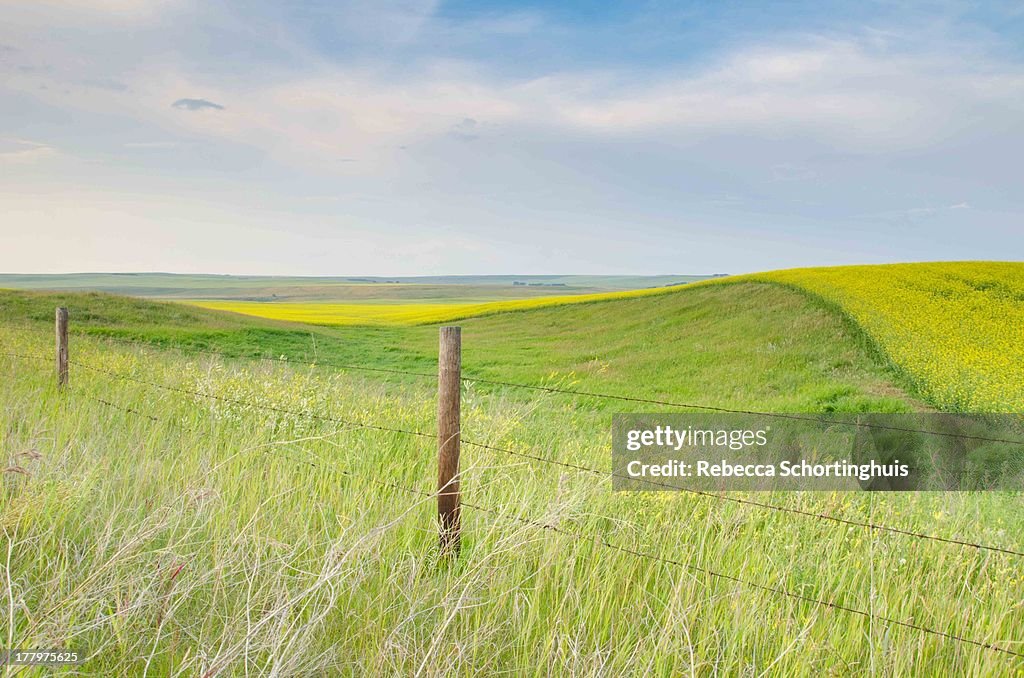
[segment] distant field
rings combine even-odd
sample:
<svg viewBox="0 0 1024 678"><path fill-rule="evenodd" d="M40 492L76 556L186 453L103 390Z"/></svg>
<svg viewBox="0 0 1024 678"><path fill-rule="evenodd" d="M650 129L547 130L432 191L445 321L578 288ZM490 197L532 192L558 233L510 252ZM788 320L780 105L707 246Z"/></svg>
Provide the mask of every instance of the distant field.
<svg viewBox="0 0 1024 678"><path fill-rule="evenodd" d="M692 275L652 276L536 276L524 275L401 277L300 277L203 275L184 275L160 273L90 274L57 275L0 275L0 288L35 290L96 291L151 298L256 301L292 301L350 303L446 302L451 301L474 302L531 298L541 296L587 294L648 288L698 281L709 277Z"/></svg>
<svg viewBox="0 0 1024 678"><path fill-rule="evenodd" d="M549 307L618 299L626 299L675 292L676 287L657 288L604 293L550 296L504 301L487 301L455 296L442 303L419 302L407 303L396 301L389 303L339 303L261 302L209 300L186 300L188 304L209 309L243 314L275 320L333 326L360 325L367 326L416 325L449 322L466 318Z"/></svg>

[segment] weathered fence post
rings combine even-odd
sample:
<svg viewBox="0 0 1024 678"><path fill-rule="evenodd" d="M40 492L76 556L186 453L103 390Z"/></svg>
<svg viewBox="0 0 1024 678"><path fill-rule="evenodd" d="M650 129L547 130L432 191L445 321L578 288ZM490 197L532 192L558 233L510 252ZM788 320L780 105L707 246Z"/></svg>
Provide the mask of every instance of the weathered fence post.
<svg viewBox="0 0 1024 678"><path fill-rule="evenodd" d="M58 307L56 310L55 324L56 334L56 367L58 388L67 387L69 374L68 373L68 318L69 316L67 307Z"/></svg>
<svg viewBox="0 0 1024 678"><path fill-rule="evenodd" d="M438 512L441 556L449 558L457 557L460 549L460 486L459 479L460 433L461 353L461 328L457 326L440 327L438 386Z"/></svg>

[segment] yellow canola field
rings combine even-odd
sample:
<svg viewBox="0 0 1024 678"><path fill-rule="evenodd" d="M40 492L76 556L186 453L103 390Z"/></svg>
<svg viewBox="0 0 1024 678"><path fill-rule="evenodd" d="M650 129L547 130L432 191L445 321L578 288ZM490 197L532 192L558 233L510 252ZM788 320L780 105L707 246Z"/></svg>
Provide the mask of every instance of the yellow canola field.
<svg viewBox="0 0 1024 678"><path fill-rule="evenodd" d="M411 325L439 323L492 314L590 302L671 293L683 286L605 293L555 296L492 302L403 303L369 304L229 301L213 300L191 300L186 303L210 309L227 311L271 319L322 325L344 326L349 325Z"/></svg>
<svg viewBox="0 0 1024 678"><path fill-rule="evenodd" d="M835 306L859 325L926 398L943 410L1024 412L1024 262L944 262L795 269L733 277L730 281L764 281L789 285L811 293Z"/></svg>

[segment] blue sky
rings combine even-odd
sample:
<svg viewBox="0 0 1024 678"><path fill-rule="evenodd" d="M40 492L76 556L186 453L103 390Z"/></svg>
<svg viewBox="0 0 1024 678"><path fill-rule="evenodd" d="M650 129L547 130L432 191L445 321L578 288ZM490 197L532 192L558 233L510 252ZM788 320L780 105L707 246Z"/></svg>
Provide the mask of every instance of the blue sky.
<svg viewBox="0 0 1024 678"><path fill-rule="evenodd" d="M595 3L378 1L205 3L188 0L14 0L0 9L0 267L1 272L138 271L298 274L666 273L737 272L807 265L948 259L1020 259L1024 217L1024 2L847 2Z"/></svg>

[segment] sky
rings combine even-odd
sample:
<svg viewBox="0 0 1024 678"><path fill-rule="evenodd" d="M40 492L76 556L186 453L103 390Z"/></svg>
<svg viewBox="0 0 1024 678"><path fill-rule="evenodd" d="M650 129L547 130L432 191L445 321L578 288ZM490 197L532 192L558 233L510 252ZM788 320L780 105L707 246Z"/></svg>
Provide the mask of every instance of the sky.
<svg viewBox="0 0 1024 678"><path fill-rule="evenodd" d="M983 2L644 2L533 2L406 0L214 3L191 0L0 0L0 272L152 271L300 275L629 274L735 273L799 266L934 260L1022 259L1024 235L1024 0Z"/></svg>

